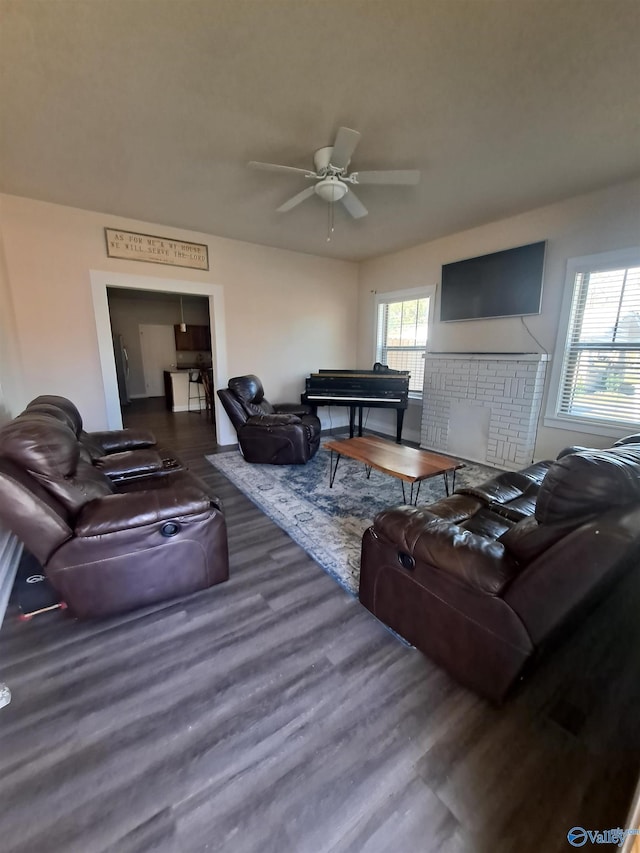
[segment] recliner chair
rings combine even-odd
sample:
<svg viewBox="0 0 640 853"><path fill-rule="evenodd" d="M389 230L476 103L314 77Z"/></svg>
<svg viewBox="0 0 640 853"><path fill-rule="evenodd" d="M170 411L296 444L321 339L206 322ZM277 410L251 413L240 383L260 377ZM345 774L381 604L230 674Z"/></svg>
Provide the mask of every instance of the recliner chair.
<svg viewBox="0 0 640 853"><path fill-rule="evenodd" d="M237 433L240 450L247 462L269 464L303 464L313 457L319 448L321 427L319 419L311 413L311 408L303 404L272 404L265 399L262 383L255 374L231 378L226 389L219 389L217 393Z"/></svg>
<svg viewBox="0 0 640 853"><path fill-rule="evenodd" d="M611 449L566 448L555 461L540 462L521 471L502 473L477 486L459 489L455 494L427 506L398 506L379 513L363 536L359 599L374 615L468 687L498 703L538 657L594 605L622 572L637 564L640 553L640 434L619 440Z"/></svg>
<svg viewBox="0 0 640 853"><path fill-rule="evenodd" d="M54 419L67 425L75 434L79 443L81 458L93 464L114 480L134 479L182 469L183 465L171 452L157 445L155 436L150 430L129 428L118 430L99 431L89 433L84 430L82 416L73 402L64 397L56 395L40 395L29 403L19 418L36 414Z"/></svg>
<svg viewBox="0 0 640 853"><path fill-rule="evenodd" d="M62 396L56 395L40 395L28 404L25 411L36 409L43 406L55 407L64 413L76 435L94 459L112 453L156 446L156 439L152 431L140 429L130 429L99 431L89 433L84 430L82 417L78 409L72 401Z"/></svg>
<svg viewBox="0 0 640 853"><path fill-rule="evenodd" d="M63 422L39 412L26 412L0 428L0 519L39 561L49 581L76 617L103 616L139 607L206 588L229 578L226 526L219 502L210 495L204 483L186 470L117 485L81 455L81 447L73 430Z"/></svg>

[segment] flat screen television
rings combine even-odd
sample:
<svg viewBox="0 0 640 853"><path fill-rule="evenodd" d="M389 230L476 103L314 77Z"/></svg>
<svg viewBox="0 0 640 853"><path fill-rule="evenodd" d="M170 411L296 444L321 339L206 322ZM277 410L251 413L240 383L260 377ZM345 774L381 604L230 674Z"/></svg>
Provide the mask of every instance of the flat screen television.
<svg viewBox="0 0 640 853"><path fill-rule="evenodd" d="M546 241L531 244L486 255L443 265L440 300L440 320L444 322L540 314Z"/></svg>

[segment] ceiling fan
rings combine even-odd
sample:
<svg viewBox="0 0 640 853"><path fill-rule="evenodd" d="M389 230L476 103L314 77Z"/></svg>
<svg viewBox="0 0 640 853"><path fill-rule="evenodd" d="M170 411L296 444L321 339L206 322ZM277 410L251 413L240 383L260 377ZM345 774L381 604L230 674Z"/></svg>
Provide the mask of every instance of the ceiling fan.
<svg viewBox="0 0 640 853"><path fill-rule="evenodd" d="M315 194L331 205L340 200L352 218L358 219L367 215L368 211L352 190L353 186L369 184L408 185L419 184L420 172L415 170L352 171L349 175L348 168L353 154L359 142L361 134L357 131L346 127L339 127L333 146L319 148L313 156L315 171L282 165L252 161L248 163L249 167L262 170L303 175L308 180L314 181L313 185L305 188L276 209L283 214Z"/></svg>

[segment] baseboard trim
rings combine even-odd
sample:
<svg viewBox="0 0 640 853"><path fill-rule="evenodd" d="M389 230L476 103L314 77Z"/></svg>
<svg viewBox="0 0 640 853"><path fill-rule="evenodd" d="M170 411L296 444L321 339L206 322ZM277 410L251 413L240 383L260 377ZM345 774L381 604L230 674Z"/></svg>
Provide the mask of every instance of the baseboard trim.
<svg viewBox="0 0 640 853"><path fill-rule="evenodd" d="M190 411L196 414L200 412L205 412L206 410L205 406L201 406L200 409L193 407L190 410L188 406L183 405L181 406L172 406L172 412L176 413L181 412L185 412Z"/></svg>

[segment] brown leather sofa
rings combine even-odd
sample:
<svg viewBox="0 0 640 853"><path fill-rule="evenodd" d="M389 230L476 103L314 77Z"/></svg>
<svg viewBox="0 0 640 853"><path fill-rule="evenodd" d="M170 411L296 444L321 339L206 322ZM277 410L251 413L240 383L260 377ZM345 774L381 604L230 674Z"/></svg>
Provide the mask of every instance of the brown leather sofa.
<svg viewBox="0 0 640 853"><path fill-rule="evenodd" d="M228 559L226 525L219 501L210 495L205 484L186 470L115 482L84 457L80 441L70 426L45 411L37 411L39 403L0 428L0 519L41 563L47 578L75 616L82 617L104 616L192 593L228 579Z"/></svg>
<svg viewBox="0 0 640 853"><path fill-rule="evenodd" d="M303 404L272 404L265 399L262 383L256 375L247 375L229 379L228 388L218 390L218 395L237 433L240 450L247 462L269 464L303 464L313 457L319 448L321 427L319 419L311 413L311 408Z"/></svg>
<svg viewBox="0 0 640 853"><path fill-rule="evenodd" d="M96 466L114 481L140 478L179 470L184 467L173 452L157 445L154 434L150 430L128 428L119 430L88 432L84 431L82 416L74 403L65 397L54 395L41 395L30 402L20 417L36 414L57 420L67 425L74 433L78 439L81 458Z"/></svg>
<svg viewBox="0 0 640 853"><path fill-rule="evenodd" d="M474 488L460 489L452 496L425 507L400 506L381 512L363 536L359 600L378 618L444 668L461 683L498 703L541 653L603 596L605 590L625 568L636 563L640 554L640 436L631 436L609 450L567 449L556 461L539 463L517 473L503 473Z"/></svg>

